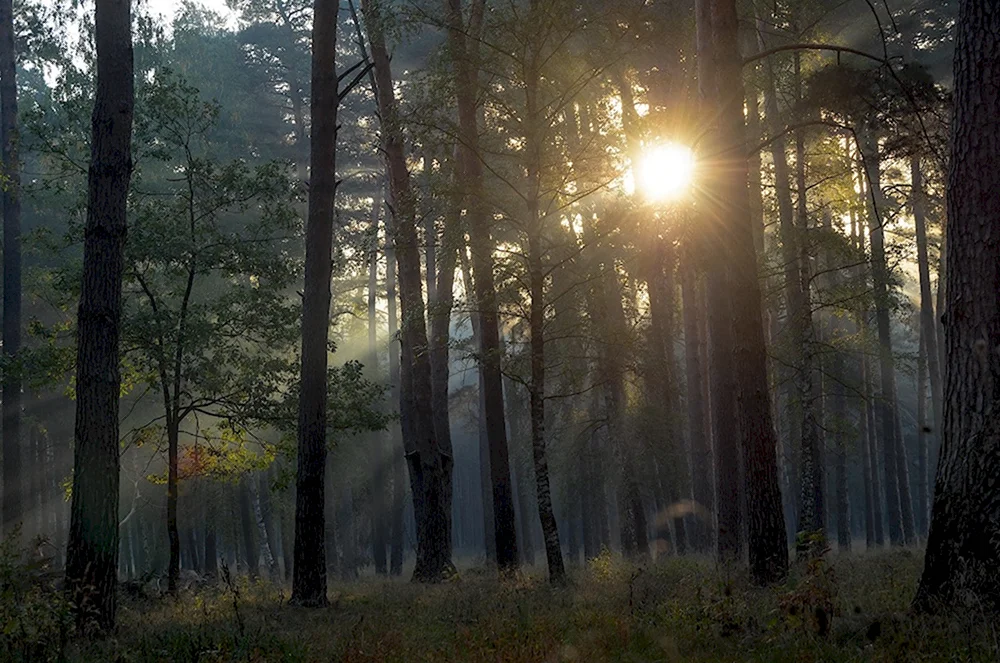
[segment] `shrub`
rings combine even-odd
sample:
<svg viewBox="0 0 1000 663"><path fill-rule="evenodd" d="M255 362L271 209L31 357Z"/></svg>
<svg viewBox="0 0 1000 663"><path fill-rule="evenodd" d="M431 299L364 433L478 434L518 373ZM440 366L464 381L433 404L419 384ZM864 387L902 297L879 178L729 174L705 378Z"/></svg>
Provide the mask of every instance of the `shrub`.
<svg viewBox="0 0 1000 663"><path fill-rule="evenodd" d="M58 586L60 575L52 570L52 560L41 553L47 546L47 542L40 538L35 541L30 552L19 548L20 530L15 530L0 543L0 659L5 661L37 663L64 659L67 642L71 634L72 622L69 606Z"/></svg>

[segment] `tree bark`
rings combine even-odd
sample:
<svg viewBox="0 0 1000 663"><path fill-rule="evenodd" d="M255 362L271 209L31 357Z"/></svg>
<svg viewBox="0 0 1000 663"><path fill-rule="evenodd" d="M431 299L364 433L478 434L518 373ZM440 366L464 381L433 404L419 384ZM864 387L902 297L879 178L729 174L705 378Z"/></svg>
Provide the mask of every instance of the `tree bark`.
<svg viewBox="0 0 1000 663"><path fill-rule="evenodd" d="M525 136L524 149L527 178L526 185L526 225L528 244L530 363L529 402L533 465L536 483L537 507L543 534L550 583L564 584L566 577L557 525L553 509L545 437L546 384L545 327L545 269L543 260L544 215L540 215L540 196L542 160L542 148L539 126L542 119L539 106L540 62L542 44L532 43L525 64ZM529 22L533 25L539 25L538 0L531 0Z"/></svg>
<svg viewBox="0 0 1000 663"><path fill-rule="evenodd" d="M494 243L490 230L490 220L483 196L482 167L478 150L477 94L478 58L468 44L476 44L466 33L475 32L473 19L467 27L463 18L461 0L445 0L448 19L448 40L455 71L462 167L465 190L476 307L480 320L479 349L485 400L485 427L488 440L493 499L497 565L502 573L510 573L518 567L518 560L509 454L504 409L498 310L496 298L493 251ZM483 3L478 0L474 8Z"/></svg>
<svg viewBox="0 0 1000 663"><path fill-rule="evenodd" d="M388 561L386 555L388 546L389 532L387 525L386 501L387 475L385 471L384 435L380 433L373 433L370 438L371 450L370 468L371 474L371 514L373 559L376 575L387 576L389 572ZM368 356L367 367L372 379L378 380L377 315L378 232L380 212L383 205L383 198L380 191L373 203L370 226L371 240L371 248L369 252L368 310Z"/></svg>
<svg viewBox="0 0 1000 663"><path fill-rule="evenodd" d="M850 551L852 546L852 532L848 477L848 446L849 432L847 402L848 397L847 386L849 378L846 367L846 358L842 347L845 330L842 318L834 313L825 318L826 335L825 344L829 349L824 382L831 386L819 390L830 395L829 418L824 419L825 432L833 439L834 483L835 507L838 549L844 552ZM824 275L820 277L828 292L837 293L842 287L842 274L834 253L829 247L823 254L820 267ZM835 237L830 210L823 210L823 229L830 241Z"/></svg>
<svg viewBox="0 0 1000 663"><path fill-rule="evenodd" d="M168 457L167 502L167 530L169 546L168 575L167 592L174 595L178 590L180 567L180 535L178 527L178 465L179 425L172 412L167 419ZM169 402L169 391L165 390L164 397Z"/></svg>
<svg viewBox="0 0 1000 663"><path fill-rule="evenodd" d="M738 401L739 438L744 466L750 575L758 583L774 582L787 574L788 556L776 457L777 440L772 420L767 374L767 353L764 340L762 306L749 205L743 105L742 59L738 47L738 25L735 0L714 0L711 15L716 68L711 79L717 84L721 156L717 183L710 180L709 187L715 186L715 219L731 247L725 253L731 261L731 317L733 346L727 359L733 363Z"/></svg>
<svg viewBox="0 0 1000 663"><path fill-rule="evenodd" d="M693 499L697 506L697 523L692 536L694 548L699 552L709 552L712 542L712 515L715 509L714 494L712 479L712 456L708 431L706 425L706 405L703 393L704 372L701 347L704 340L701 336L699 319L702 315L696 268L696 255L689 241L685 253L681 259L680 265L685 352L686 399L690 449L692 458Z"/></svg>
<svg viewBox="0 0 1000 663"><path fill-rule="evenodd" d="M401 436L401 428L393 427L390 433L390 453L392 473L392 498L390 532L390 576L397 577L402 576L402 566L405 553L404 548L405 456ZM391 216L386 216L386 287L389 340L388 357L389 370L390 400L398 404L402 402L402 392L398 324L395 251L391 239Z"/></svg>
<svg viewBox="0 0 1000 663"><path fill-rule="evenodd" d="M673 275L677 260L673 237L658 237L651 244L651 255L647 256L646 275L650 313L650 374L655 410L658 414L657 427L663 431L655 452L665 465L671 467L669 471L661 470L655 456L652 461L655 468L655 484L662 487L664 504L660 508L675 507L680 503L682 495L690 495L688 459L684 449L683 428L677 424L680 407L675 381L675 359L673 352L675 297ZM684 511L676 508L672 519L676 554L685 554L688 540Z"/></svg>
<svg viewBox="0 0 1000 663"><path fill-rule="evenodd" d="M489 459L489 446L485 426L485 399L483 381L483 372L481 368L477 372L477 426L478 458L485 557L488 564L496 564L496 536L493 518L494 514L492 497L491 474ZM474 288L467 251L464 244L459 249L460 253L464 290L467 294L473 292ZM471 310L470 315L472 331L472 342L474 348L479 346L480 317L477 312Z"/></svg>
<svg viewBox="0 0 1000 663"><path fill-rule="evenodd" d="M915 483L916 493L915 497L916 501L915 525L918 535L925 536L927 530L929 511L928 488L928 433L930 429L927 422L926 404L927 378L927 361L925 341L922 328L921 330L917 358L917 372L915 381L916 401L916 422L917 426L918 476Z"/></svg>
<svg viewBox="0 0 1000 663"><path fill-rule="evenodd" d="M708 374L711 422L715 463L717 554L722 561L735 561L743 555L742 484L740 479L738 418L733 416L737 406L735 375L732 363L733 339L730 262L731 245L723 239L722 214L714 209L704 217L712 224L709 257L706 261L706 294L708 314ZM705 115L715 116L719 88L714 64L715 54L713 15L713 0L697 0L696 8L698 85L701 105Z"/></svg>
<svg viewBox="0 0 1000 663"><path fill-rule="evenodd" d="M218 555L216 533L217 526L216 521L216 495L207 495L203 504L204 548L204 572L207 579L215 579L218 574ZM205 487L214 491L214 487L210 485Z"/></svg>
<svg viewBox="0 0 1000 663"><path fill-rule="evenodd" d="M21 346L21 317L22 299L21 276L21 179L19 155L18 108L16 77L16 51L12 0L0 0L0 143L0 170L4 179L2 188L3 238L3 303L2 326L3 354L9 366L4 372L2 391L3 482L2 532L10 534L22 517L22 494L25 484L21 475L21 381L20 370L14 362Z"/></svg>
<svg viewBox="0 0 1000 663"><path fill-rule="evenodd" d="M327 605L324 522L326 456L328 339L331 293L333 225L336 188L336 162L338 83L335 63L338 3L334 0L315 0L312 39L311 136L309 198L306 231L305 287L303 301L303 328L298 433L298 451L293 584L291 602L301 606L318 607Z"/></svg>
<svg viewBox="0 0 1000 663"><path fill-rule="evenodd" d="M996 571L1000 553L1000 417L998 411L1000 384L1000 235L997 192L1000 188L1000 132L1000 13L995 2L961 0L956 45L954 99L950 171L948 176L947 287L944 323L946 349L943 441L936 478L934 502L924 568L914 605L921 610L964 608L992 612L1000 609L1000 576Z"/></svg>
<svg viewBox="0 0 1000 663"><path fill-rule="evenodd" d="M794 263L798 272L799 290L802 300L799 324L801 328L800 344L802 361L798 369L799 396L802 410L802 443L800 473L802 484L802 505L798 531L819 533L820 541L815 541L821 549L826 530L825 453L822 431L822 402L823 396L814 353L816 333L812 316L811 279L811 261L808 243L809 227L806 172L805 129L795 131L796 177L797 198L796 203L797 226L793 241L798 255ZM797 51L794 55L794 79L796 102L801 103L802 95L801 56Z"/></svg>
<svg viewBox="0 0 1000 663"><path fill-rule="evenodd" d="M911 208L914 217L920 290L920 325L927 375L930 386L930 399L933 428L921 423L918 435L923 437L920 448L924 458L918 485L919 496L917 502L921 534L926 534L926 526L929 513L929 507L927 463L928 449L932 441L939 442L942 420L942 393L939 338L931 282L924 199L923 176L919 154L911 157Z"/></svg>
<svg viewBox="0 0 1000 663"><path fill-rule="evenodd" d="M405 450L410 472L410 478L417 524L417 557L413 580L437 583L455 573L451 558L451 489L453 458L449 440L437 438L433 416L431 365L425 315L420 259L415 222L415 202L405 156L403 138L393 88L389 57L382 31L382 21L378 0L363 0L362 10L371 46L377 101L381 123L381 143L387 167L393 221L392 238L398 270L402 316L401 344L403 373L402 378L401 409Z"/></svg>
<svg viewBox="0 0 1000 663"><path fill-rule="evenodd" d="M899 428L897 389L890 324L889 275L885 252L883 220L880 215L884 209L880 180L880 152L877 139L870 128L863 135L863 156L869 187L871 257L878 342L881 392L877 401L878 418L881 424L886 484L886 505L888 513L889 537L893 546L913 542L912 511L909 505L908 477L905 471L905 457Z"/></svg>
<svg viewBox="0 0 1000 663"><path fill-rule="evenodd" d="M66 588L80 626L92 621L101 630L110 630L114 626L116 606L115 592L118 540L119 458L118 411L120 389L119 354L123 253L126 230L126 203L132 169L131 145L134 93L130 2L126 0L97 0L95 18L97 88L92 123L91 159L88 180L88 206L84 245L83 279L78 312L75 445L70 534L67 550Z"/></svg>
<svg viewBox="0 0 1000 663"><path fill-rule="evenodd" d="M244 477L240 482L239 492L240 508L240 522L247 572L250 578L256 579L258 575L259 565L258 547L255 542L254 532L255 528L251 493L249 485L250 477Z"/></svg>

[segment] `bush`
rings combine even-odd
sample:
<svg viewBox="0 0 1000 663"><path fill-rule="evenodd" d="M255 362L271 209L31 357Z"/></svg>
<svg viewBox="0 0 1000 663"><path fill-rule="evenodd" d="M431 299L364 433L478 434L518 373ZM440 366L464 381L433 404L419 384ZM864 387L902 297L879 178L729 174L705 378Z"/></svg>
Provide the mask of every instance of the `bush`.
<svg viewBox="0 0 1000 663"><path fill-rule="evenodd" d="M19 548L20 530L14 530L0 545L0 661L41 663L47 661L63 660L72 627L70 608L58 586L59 574L53 571L51 558L43 556L40 552L48 546L43 539L36 540L30 552Z"/></svg>

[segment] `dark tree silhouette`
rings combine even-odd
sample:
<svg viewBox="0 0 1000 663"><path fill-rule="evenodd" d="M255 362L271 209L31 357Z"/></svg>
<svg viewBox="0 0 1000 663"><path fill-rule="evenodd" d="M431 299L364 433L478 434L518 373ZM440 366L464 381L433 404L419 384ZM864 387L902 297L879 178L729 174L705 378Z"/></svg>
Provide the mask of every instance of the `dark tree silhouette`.
<svg viewBox="0 0 1000 663"><path fill-rule="evenodd" d="M84 245L83 279L78 314L76 377L76 417L71 518L66 567L66 588L75 610L78 623L95 625L100 630L112 629L115 621L118 542L119 458L119 396L121 383L119 357L124 242L126 237L126 204L132 169L131 146L134 98L130 0L96 0L95 29L97 88L92 123L91 159L88 178L88 203Z"/></svg>
<svg viewBox="0 0 1000 663"><path fill-rule="evenodd" d="M331 300L332 240L336 186L336 156L338 93L338 81L335 62L338 3L334 0L316 0L314 5L312 70L309 204L306 232L305 286L303 302L302 364L299 403L294 560L292 602L306 606L324 606L327 602L326 562L324 524L326 455L328 338Z"/></svg>
<svg viewBox="0 0 1000 663"><path fill-rule="evenodd" d="M997 573L1000 547L1000 402L1000 244L1000 162L996 159L1000 151L1000 8L996 1L964 0L960 3L955 65L955 84L950 173L948 177L947 288L944 318L946 351L943 441L935 485L935 494L924 569L915 601L920 610L961 607L994 610L1000 609L1000 577Z"/></svg>

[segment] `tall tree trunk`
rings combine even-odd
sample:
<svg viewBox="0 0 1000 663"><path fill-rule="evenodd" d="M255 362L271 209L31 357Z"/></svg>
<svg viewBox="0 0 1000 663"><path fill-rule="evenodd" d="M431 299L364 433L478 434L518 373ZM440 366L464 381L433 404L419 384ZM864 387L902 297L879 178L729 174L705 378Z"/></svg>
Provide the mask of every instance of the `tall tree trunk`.
<svg viewBox="0 0 1000 663"><path fill-rule="evenodd" d="M12 0L0 0L0 143L0 172L3 176L2 197L3 229L3 303L2 326L3 356L12 363L20 349L21 341L21 178L19 157L18 108L16 77L16 51ZM10 534L22 517L22 494L25 484L21 475L21 382L20 371L16 364L9 363L3 377L2 392L3 481L2 531Z"/></svg>
<svg viewBox="0 0 1000 663"><path fill-rule="evenodd" d="M928 452L927 447L933 440L939 442L942 422L942 394L939 337L930 278L930 270L924 199L923 175L919 155L914 155L911 159L911 179L912 183L911 204L915 225L920 292L920 324L927 374L930 385L930 396L933 427L922 424L918 435L928 439L923 439L920 446L924 465L918 481L920 495L917 501L921 534L926 534L926 525L929 513L927 461Z"/></svg>
<svg viewBox="0 0 1000 663"><path fill-rule="evenodd" d="M742 485L740 478L739 419L733 415L737 408L736 387L732 357L733 343L731 288L731 247L724 237L722 212L714 210L705 217L711 223L709 257L706 261L706 293L708 309L709 354L709 383L711 422L715 463L717 551L720 560L737 561L743 554ZM715 52L713 17L713 0L697 0L696 8L698 85L702 109L708 115L715 116L717 112L718 89L714 64Z"/></svg>
<svg viewBox="0 0 1000 663"><path fill-rule="evenodd" d="M901 435L897 425L899 420L896 382L890 324L889 275L885 252L883 220L881 215L884 210L880 180L880 153L877 139L870 128L863 135L863 155L869 187L871 257L879 356L881 392L877 401L877 408L881 425L890 541L894 546L912 542L912 512L908 506L909 493ZM906 517L907 512L911 517L908 524Z"/></svg>
<svg viewBox="0 0 1000 663"><path fill-rule="evenodd" d="M207 579L215 579L218 574L218 554L216 534L217 526L217 518L216 495L210 494L204 497L203 505L204 547L204 573ZM214 493L214 486L208 485L204 487Z"/></svg>
<svg viewBox="0 0 1000 663"><path fill-rule="evenodd" d="M178 460L179 438L179 423L176 419L176 414L169 404L170 399L169 391L165 390L164 397L168 402L168 412L171 412L167 420L168 456L167 505L167 531L169 544L168 579L167 592L174 595L178 590L180 567L180 535L178 525Z"/></svg>
<svg viewBox="0 0 1000 663"><path fill-rule="evenodd" d="M703 393L704 372L701 347L704 340L701 335L699 319L702 315L696 268L697 256L689 242L680 264L683 323L684 327L686 396L690 451L692 458L693 496L697 509L697 523L691 541L698 552L706 552L712 548L712 517L715 507L712 477L712 456L708 431L706 425L706 405Z"/></svg>
<svg viewBox="0 0 1000 663"><path fill-rule="evenodd" d="M857 333L860 339L860 350L857 355L857 368L860 378L860 413L862 428L860 441L870 475L866 475L866 513L870 516L871 536L869 547L883 546L885 542L882 503L882 484L879 467L878 439L874 397L872 387L872 369L869 357L870 343L869 312L862 303L854 313ZM866 256L866 247L863 210L867 207L866 190L868 186L863 162L863 153L858 145L858 158L854 158L849 152L848 156L853 166L857 166L857 184L859 193L853 238L856 243L855 247L859 256ZM868 270L860 263L854 270L857 279L864 284L868 284Z"/></svg>
<svg viewBox="0 0 1000 663"><path fill-rule="evenodd" d="M918 476L915 483L916 493L916 505L915 524L918 535L925 536L927 528L929 511L928 488L928 433L930 429L927 423L926 403L927 379L927 361L925 340L922 328L921 330L917 358L917 370L915 382L916 400L917 447L918 455Z"/></svg>
<svg viewBox="0 0 1000 663"><path fill-rule="evenodd" d="M868 407L866 399L862 396L858 410L858 442L860 446L864 487L865 527L866 548L870 550L875 548L876 544L875 529L875 515L874 468L872 462L871 450L868 442L869 438L869 426ZM862 380L867 380L867 376L862 372Z"/></svg>
<svg viewBox="0 0 1000 663"><path fill-rule="evenodd" d="M516 570L518 564L510 465L504 409L498 310L496 298L493 251L494 243L490 230L490 218L483 195L483 179L478 146L479 137L477 113L478 75L478 43L466 33L475 33L480 1L474 3L474 16L466 27L463 17L461 0L445 0L448 19L448 39L455 70L462 168L465 189L476 307L480 318L479 351L485 399L485 426L488 439L493 500L497 564L502 574Z"/></svg>
<svg viewBox="0 0 1000 663"><path fill-rule="evenodd" d="M248 575L252 578L257 578L259 567L258 547L255 542L254 532L255 526L251 493L249 483L249 477L244 477L240 482L239 491L240 513L240 526L247 570Z"/></svg>
<svg viewBox="0 0 1000 663"><path fill-rule="evenodd" d="M826 382L830 387L821 391L830 393L829 417L824 419L824 428L833 441L834 487L838 549L845 552L850 551L852 543L851 510L848 489L848 451L847 444L849 436L847 401L848 397L847 386L849 379L846 368L846 358L842 347L846 329L841 317L833 314L827 316L825 345L830 348L829 359L826 363ZM820 268L823 274L820 278L829 293L837 293L842 287L841 268L831 247L821 255ZM830 239L835 237L830 210L823 210L823 230Z"/></svg>
<svg viewBox="0 0 1000 663"><path fill-rule="evenodd" d="M682 431L677 421L680 408L675 381L675 364L673 350L675 299L673 273L677 263L673 238L661 237L652 241L651 256L647 256L646 275L650 310L651 380L658 420L657 425L663 431L656 452L671 469L667 475L657 467L655 485L665 484L663 491L664 507L677 505L683 496L690 496L689 475ZM687 541L685 515L680 508L672 518L676 553L686 553ZM655 455L652 464L658 465Z"/></svg>
<svg viewBox="0 0 1000 663"><path fill-rule="evenodd" d="M394 426L389 434L389 438L392 478L392 497L390 531L390 576L401 577L404 555L405 452L403 448L400 428ZM388 357L389 370L390 402L401 404L402 393L398 323L395 252L391 239L391 215L386 217L386 287L389 340Z"/></svg>
<svg viewBox="0 0 1000 663"><path fill-rule="evenodd" d="M485 424L485 393L482 366L477 372L477 408L478 459L481 496L482 519L484 530L484 547L487 563L496 564L496 538L489 457L489 447ZM467 294L473 291L473 280L466 247L464 245L459 248L460 252L464 289ZM470 313L473 347L479 347L480 315L474 310ZM471 301L466 304L472 305Z"/></svg>
<svg viewBox="0 0 1000 663"><path fill-rule="evenodd" d="M119 355L123 253L126 230L126 204L132 168L131 147L134 92L130 2L126 0L96 0L95 25L97 88L93 118L87 218L84 245L83 280L78 313L74 465L70 532L67 554L66 587L80 625L93 621L103 631L114 627L116 607L115 589L118 543L119 457L118 419L120 386Z"/></svg>
<svg viewBox="0 0 1000 663"><path fill-rule="evenodd" d="M430 351L434 429L442 447L452 449L449 399L450 359L449 351L451 316L454 304L454 283L457 255L462 237L459 213L456 203L450 206L441 238L441 247L433 259L428 248L428 268L436 261L436 280L429 275L428 296L429 305ZM448 539L452 540L451 514L449 509ZM446 488L449 492L448 505L452 503L450 481ZM434 297L430 297L432 281Z"/></svg>
<svg viewBox="0 0 1000 663"><path fill-rule="evenodd" d="M545 217L540 214L540 181L542 165L542 146L539 130L542 119L538 98L541 73L540 68L541 44L532 44L525 67L525 161L527 176L527 189L526 202L528 246L528 269L530 296L529 329L530 337L530 379L529 388L531 440L538 512L543 534L550 583L562 584L566 577L557 525L553 509L545 437L546 382L545 331L545 285L546 275L543 259L545 248L543 244ZM532 0L529 19L535 26L540 22L537 0Z"/></svg>
<svg viewBox="0 0 1000 663"><path fill-rule="evenodd" d="M825 539L826 520L825 473L825 452L822 434L822 390L814 356L816 334L812 316L811 291L811 261L808 242L809 221L808 214L805 139L805 130L799 129L795 133L796 175L797 203L796 207L797 227L792 239L797 258L794 262L800 284L798 289L801 298L798 324L801 330L799 341L802 354L797 376L802 415L801 485L802 501L798 528L799 532L818 532ZM802 95L801 57L799 52L794 53L794 80L796 101L801 103Z"/></svg>
<svg viewBox="0 0 1000 663"><path fill-rule="evenodd" d="M280 578L280 571L278 567L275 550L272 546L271 536L268 530L265 513L263 509L259 482L260 478L250 474L245 479L251 498L251 504L258 535L259 545L258 543L259 556L263 561L268 570L269 576L272 582L278 582Z"/></svg>
<svg viewBox="0 0 1000 663"><path fill-rule="evenodd" d="M861 441L865 446L869 461L871 472L871 483L872 499L871 506L875 544L879 547L885 545L884 514L882 501L883 493L883 484L879 464L880 455L878 441L876 410L872 384L871 366L865 349L861 358L862 404L866 424L865 429L865 436ZM867 324L863 333L867 336Z"/></svg>
<svg viewBox="0 0 1000 663"><path fill-rule="evenodd" d="M772 420L767 375L767 356L763 328L762 304L749 210L743 103L742 61L738 46L738 25L735 0L713 0L711 20L715 66L709 79L715 83L718 102L721 157L717 182L709 182L715 189L713 219L725 233L727 248L724 255L731 260L731 353L725 358L733 364L738 402L739 439L744 467L750 576L759 583L776 581L787 573L788 556L776 457L777 440Z"/></svg>
<svg viewBox="0 0 1000 663"><path fill-rule="evenodd" d="M318 607L327 605L324 521L326 455L328 339L331 293L333 224L336 187L336 146L337 140L338 82L335 62L338 3L334 0L315 0L312 41L312 76L309 203L306 233L305 285L303 301L303 328L298 433L298 451L293 584L291 602L301 606Z"/></svg>
<svg viewBox="0 0 1000 663"><path fill-rule="evenodd" d="M387 576L389 571L386 555L389 531L387 525L386 501L387 475L385 469L384 436L379 433L373 433L370 438L371 452L370 465L371 475L371 512L373 559L376 575ZM373 379L378 379L377 318L377 302L378 232L380 212L383 205L383 198L380 191L373 204L370 227L371 239L371 248L369 252L368 311L368 355L367 368Z"/></svg>
<svg viewBox="0 0 1000 663"><path fill-rule="evenodd" d="M433 412L431 368L415 217L415 202L405 156L403 138L393 86L389 58L382 31L382 21L378 0L363 0L362 10L370 39L378 109L381 122L381 141L387 169L393 221L392 236L399 276L402 317L401 344L403 373L402 378L401 411L405 446L417 523L417 558L414 573L414 580L438 582L455 572L451 559L451 490L453 459L450 439L441 440L436 434Z"/></svg>
<svg viewBox="0 0 1000 663"><path fill-rule="evenodd" d="M915 601L917 609L964 608L994 612L1000 608L1000 575L996 573L1000 552L1000 418L998 410L1000 391L1000 284L1000 210L996 193L1000 188L1000 131L1000 15L995 2L961 0L956 47L951 157L947 197L948 213L947 240L948 260L945 341L947 348L943 436L925 564Z"/></svg>

